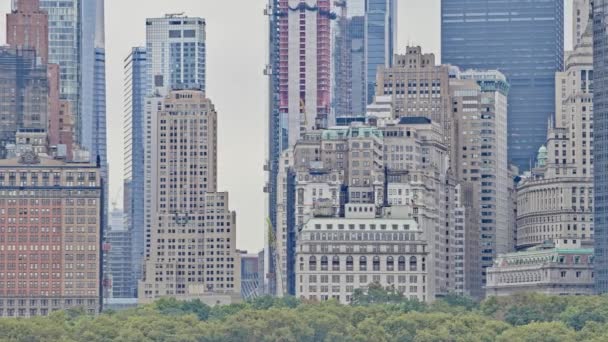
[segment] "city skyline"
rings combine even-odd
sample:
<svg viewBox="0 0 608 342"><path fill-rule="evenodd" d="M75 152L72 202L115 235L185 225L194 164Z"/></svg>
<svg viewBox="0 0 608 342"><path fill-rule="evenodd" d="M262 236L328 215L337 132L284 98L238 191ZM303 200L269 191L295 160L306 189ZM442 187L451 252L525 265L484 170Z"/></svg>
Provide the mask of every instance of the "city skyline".
<svg viewBox="0 0 608 342"><path fill-rule="evenodd" d="M261 72L267 62L267 18L261 14L267 0L245 1L239 11L233 11L232 5L204 3L191 0L164 2L148 2L142 7L142 1L119 2L115 0L106 0L106 49L108 140L110 171L110 183L109 202L122 197L121 188L123 177L122 129L123 117L122 103L123 61L132 47L145 44L145 19L162 16L166 13L183 12L191 17L200 16L207 20L207 71L208 96L214 99L220 115L218 147L220 145L218 172L223 175L218 188L231 192L232 206L238 213L239 233L237 239L237 248L257 251L263 246L265 217L263 186L265 181L263 165L266 158L267 80ZM404 52L406 45L421 45L425 51L434 52L440 60L439 0L400 0L399 4L397 52ZM570 18L566 14L565 27L565 50L571 49ZM5 18L3 14L0 18L0 43L5 43ZM10 12L10 0L0 2L0 13ZM246 136L260 144L242 145L240 138ZM234 80L238 80L242 90L238 92L239 99L235 98ZM250 179L242 177L242 165L246 166ZM570 13L571 6L567 3L564 13ZM242 27L247 27L246 34L242 34ZM235 20L221 20L229 16ZM235 26L233 21L245 24Z"/></svg>

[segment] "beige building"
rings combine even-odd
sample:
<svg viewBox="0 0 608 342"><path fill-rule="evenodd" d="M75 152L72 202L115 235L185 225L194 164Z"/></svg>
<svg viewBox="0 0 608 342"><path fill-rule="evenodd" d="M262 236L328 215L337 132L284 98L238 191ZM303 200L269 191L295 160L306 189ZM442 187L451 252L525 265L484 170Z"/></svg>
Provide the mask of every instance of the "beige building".
<svg viewBox="0 0 608 342"><path fill-rule="evenodd" d="M151 206L152 210L149 255L145 260L144 277L140 282L138 294L140 303L146 303L165 296L181 299L200 299L209 304L234 302L240 298L240 264L239 255L236 251L236 214L229 210L229 193L217 192L217 114L212 103L200 90L171 91L165 98L152 120L151 149Z"/></svg>
<svg viewBox="0 0 608 342"><path fill-rule="evenodd" d="M411 116L428 118L442 126L446 134L451 131L451 125L449 89L449 65L436 65L434 54L423 54L420 46L406 48L406 53L402 55L395 55L393 67L387 68L380 66L378 70L376 84L376 96L388 96L392 97L393 118L397 118Z"/></svg>
<svg viewBox="0 0 608 342"><path fill-rule="evenodd" d="M547 145L540 147L536 166L529 175L522 180L518 187L517 247L521 249L540 244L547 240L567 238L591 241L593 237L593 93L592 85L593 71L592 32L590 27L583 36L582 43L576 46L574 51L569 53L566 63L566 70L556 74L556 92L560 99L557 119L555 123L549 122Z"/></svg>
<svg viewBox="0 0 608 342"><path fill-rule="evenodd" d="M531 292L552 295L594 295L593 248L582 248L580 240L564 239L566 240L557 240L556 244L549 243L532 248L526 251L501 255L495 260L494 266L488 269L488 281L486 292L487 296L507 296L519 293Z"/></svg>
<svg viewBox="0 0 608 342"><path fill-rule="evenodd" d="M87 163L67 162L38 155L29 150L16 158L0 160L0 317L28 317L41 315L45 316L53 311L81 307L91 314L98 313L101 307L101 258L102 252L101 229L103 208L102 199L103 183L98 165Z"/></svg>
<svg viewBox="0 0 608 342"><path fill-rule="evenodd" d="M386 208L382 215L377 215L374 204L347 204L345 218L313 218L307 222L299 233L296 249L296 296L303 299L323 301L330 299L335 299L344 304L350 303L355 289L364 289L373 282L384 287L391 286L408 298L426 302L434 299L428 265L428 257L429 253L424 233L420 230L416 221L409 217L407 208Z"/></svg>
<svg viewBox="0 0 608 342"><path fill-rule="evenodd" d="M470 182L476 184L478 191L480 220L479 224L482 284L485 284L485 269L491 266L496 254L509 252L509 237L511 230L509 217L512 213L509 198L509 191L512 181L509 177L507 149L507 100L509 86L504 75L497 71L484 71L469 70L456 72L456 77L450 80L450 89L454 130L452 149L452 162L457 178L460 182Z"/></svg>

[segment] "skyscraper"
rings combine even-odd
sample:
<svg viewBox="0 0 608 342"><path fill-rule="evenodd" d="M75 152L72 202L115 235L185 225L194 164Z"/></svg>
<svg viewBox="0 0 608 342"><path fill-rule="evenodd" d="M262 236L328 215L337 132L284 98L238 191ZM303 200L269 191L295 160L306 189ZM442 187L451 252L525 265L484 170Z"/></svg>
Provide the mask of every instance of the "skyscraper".
<svg viewBox="0 0 608 342"><path fill-rule="evenodd" d="M508 124L509 144L509 160L522 169L528 169L537 148L545 142L547 120L552 117L555 110L555 72L562 70L564 62L564 0L537 1L519 0L504 1L498 0L442 0L441 7L442 36L441 41L442 63L455 65L463 69L492 70L496 69L502 72L510 83Z"/></svg>
<svg viewBox="0 0 608 342"><path fill-rule="evenodd" d="M145 231L144 214L144 191L145 177L141 176L145 173L144 160L144 153L145 97L148 93L147 80L147 57L145 47L134 47L124 61L125 80L124 99L124 145L125 149L124 156L124 198L123 202L127 229L131 235L132 246L131 251L132 271L136 279L140 279L142 274L142 264L144 252ZM133 284L132 294L136 294L136 284Z"/></svg>
<svg viewBox="0 0 608 342"><path fill-rule="evenodd" d="M16 134L19 129L32 128L46 130L47 126L47 114L49 87L46 66L38 64L36 51L31 49L16 49L9 47L0 47L0 158L7 158L6 146L10 144L15 144Z"/></svg>
<svg viewBox="0 0 608 342"><path fill-rule="evenodd" d="M40 59L42 64L46 64L48 59L48 14L44 11L40 10L40 0L20 0L15 3L13 11L7 15L7 28L6 41L8 45L17 48L29 48L37 51L37 55Z"/></svg>
<svg viewBox="0 0 608 342"><path fill-rule="evenodd" d="M240 259L236 249L236 213L229 211L229 197L227 192L217 192L217 114L211 101L199 90L181 90L169 92L153 116L150 135L152 143L151 160L152 179L151 192L152 224L149 254L145 261L144 278L139 282L138 299L140 303L146 303L160 297L169 296L184 299L200 298L208 303L229 303L240 296Z"/></svg>
<svg viewBox="0 0 608 342"><path fill-rule="evenodd" d="M56 310L81 307L91 314L99 312L101 305L101 229L103 220L102 181L97 164L91 163L67 162L39 156L31 150L16 158L0 160L0 225L2 232L1 246L3 258L0 263L5 270L19 267L19 277L3 277L0 281L0 317L18 317L45 316ZM15 241L28 240L28 249ZM28 217L19 224L23 217Z"/></svg>
<svg viewBox="0 0 608 342"><path fill-rule="evenodd" d="M206 68L205 19L196 17L191 18L180 14L168 14L161 18L150 18L146 20L146 47L148 55L148 70L149 68L148 88L150 92L164 95L172 89L197 89L205 91Z"/></svg>
<svg viewBox="0 0 608 342"><path fill-rule="evenodd" d="M376 86L376 74L380 66L388 67L392 66L392 59L395 52L397 25L397 0L366 0L366 7L365 34L365 49L367 69L367 105L373 102Z"/></svg>
<svg viewBox="0 0 608 342"><path fill-rule="evenodd" d="M593 7L593 34L594 90L593 102L594 110L594 201L595 257L594 261L596 292L601 293L608 293L608 0L594 0Z"/></svg>
<svg viewBox="0 0 608 342"><path fill-rule="evenodd" d="M269 194L268 199L269 222L276 228L277 179L281 152L293 145L307 132L320 127L326 127L331 120L330 114L331 72L331 45L330 22L336 16L331 11L330 0L270 0L265 12L269 17L269 64L265 71L269 78L269 159L266 169L269 173L269 180L265 190ZM269 256L264 258L267 264L265 268L271 277L275 274L274 259ZM270 255L275 252L269 245L264 251ZM270 293L275 293L275 288L271 285L266 287Z"/></svg>

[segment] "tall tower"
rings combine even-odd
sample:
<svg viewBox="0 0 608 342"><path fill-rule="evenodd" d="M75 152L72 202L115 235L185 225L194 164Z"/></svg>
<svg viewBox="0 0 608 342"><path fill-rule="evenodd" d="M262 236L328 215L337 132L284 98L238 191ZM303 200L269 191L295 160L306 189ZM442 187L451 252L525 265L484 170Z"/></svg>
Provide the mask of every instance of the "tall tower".
<svg viewBox="0 0 608 342"><path fill-rule="evenodd" d="M145 179L144 175L145 169L144 161L145 145L145 136L144 132L145 122L145 97L148 93L147 80L147 56L145 47L134 47L124 61L125 82L124 97L124 144L125 148L124 161L124 205L126 228L130 231L132 244L131 257L132 271L136 279L140 279L142 274L142 265L145 242L144 204L145 198L144 193ZM136 284L133 284L132 294L136 294Z"/></svg>
<svg viewBox="0 0 608 342"><path fill-rule="evenodd" d="M204 19L196 17L190 18L181 14L168 14L161 18L149 18L146 22L146 47L148 54L149 72L148 87L151 92L165 95L170 89L197 89L205 91L206 67L206 42L205 30L206 24Z"/></svg>
<svg viewBox="0 0 608 342"><path fill-rule="evenodd" d="M397 27L397 0L366 0L366 7L365 36L365 47L367 70L367 105L373 102L376 86L376 77L379 66L392 67L392 61L395 51Z"/></svg>
<svg viewBox="0 0 608 342"><path fill-rule="evenodd" d="M7 32L6 41L8 45L17 48L29 48L37 51L37 55L40 59L42 64L46 64L48 60L48 16L46 12L41 10L39 0L20 0L15 3L15 8L11 13L7 15Z"/></svg>
<svg viewBox="0 0 608 342"><path fill-rule="evenodd" d="M269 160L266 168L269 173L269 182L265 189L268 194L268 208L270 225L276 228L277 179L281 152L292 146L307 132L321 127L325 127L332 121L330 116L331 96L331 40L330 23L336 16L331 10L330 0L270 0L265 12L269 17L269 64L265 71L269 78ZM274 260L268 256L265 260L265 268L270 278L275 273ZM274 293L273 279L266 286L269 293ZM272 247L266 246L266 252L272 254Z"/></svg>
<svg viewBox="0 0 608 342"><path fill-rule="evenodd" d="M608 167L608 46L608 0L594 0L593 7L593 25L594 94L593 98L594 114L594 199L595 258L594 260L595 272L596 293L608 293Z"/></svg>
<svg viewBox="0 0 608 342"><path fill-rule="evenodd" d="M552 118L555 111L555 72L563 70L564 61L564 0L541 1L513 0L508 2L497 0L442 0L441 6L442 24L441 43L442 63L456 65L462 69L499 70L506 76L510 83L508 124L509 144L509 160L524 170L528 169L538 147L545 142L547 119Z"/></svg>
<svg viewBox="0 0 608 342"><path fill-rule="evenodd" d="M211 101L199 90L180 90L169 92L153 117L151 133L152 145L151 159L152 179L152 221L150 253L145 262L144 278L139 282L138 298L140 303L146 303L165 296L187 299L199 298L208 303L230 303L240 296L240 258L236 251L236 214L230 211L228 193L217 191L217 114Z"/></svg>

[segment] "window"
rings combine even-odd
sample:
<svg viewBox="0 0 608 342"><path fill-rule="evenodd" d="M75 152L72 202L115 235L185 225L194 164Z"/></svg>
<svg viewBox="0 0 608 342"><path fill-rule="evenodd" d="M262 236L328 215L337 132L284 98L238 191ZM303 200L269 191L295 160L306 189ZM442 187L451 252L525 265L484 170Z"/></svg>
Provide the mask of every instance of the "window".
<svg viewBox="0 0 608 342"><path fill-rule="evenodd" d="M316 258L315 256L311 256L309 259L309 270L312 271L316 271L317 265Z"/></svg>
<svg viewBox="0 0 608 342"><path fill-rule="evenodd" d="M338 256L334 256L332 260L332 270L335 271L339 271L340 269L340 260Z"/></svg>
<svg viewBox="0 0 608 342"><path fill-rule="evenodd" d="M374 256L373 261L373 271L380 271L380 260L379 256Z"/></svg>
<svg viewBox="0 0 608 342"><path fill-rule="evenodd" d="M417 258L415 256L411 256L413 257L410 257L410 271L417 271Z"/></svg>
<svg viewBox="0 0 608 342"><path fill-rule="evenodd" d="M400 256L398 260L398 271L405 271L406 269L406 260L404 256Z"/></svg>
<svg viewBox="0 0 608 342"><path fill-rule="evenodd" d="M321 270L323 271L327 271L328 269L328 257L326 256L322 256L321 259Z"/></svg>
<svg viewBox="0 0 608 342"><path fill-rule="evenodd" d="M394 260L392 256L388 256L387 259L386 265L387 267L387 271L393 271L394 269Z"/></svg>
<svg viewBox="0 0 608 342"><path fill-rule="evenodd" d="M360 258L359 265L360 266L359 269L361 271L367 271L367 258L365 256L361 256Z"/></svg>
<svg viewBox="0 0 608 342"><path fill-rule="evenodd" d="M352 256L348 256L346 260L346 270L349 271L353 271L353 258Z"/></svg>

